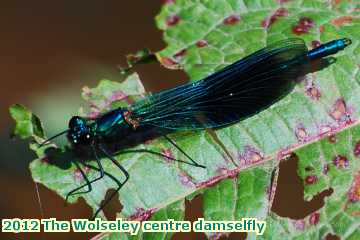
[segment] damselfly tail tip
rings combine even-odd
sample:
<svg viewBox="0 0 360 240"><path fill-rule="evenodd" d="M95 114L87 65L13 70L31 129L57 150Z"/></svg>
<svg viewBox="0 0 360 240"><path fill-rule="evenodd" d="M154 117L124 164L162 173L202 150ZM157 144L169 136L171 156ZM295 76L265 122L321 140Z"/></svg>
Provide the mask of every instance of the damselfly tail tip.
<svg viewBox="0 0 360 240"><path fill-rule="evenodd" d="M351 43L352 45L352 43L351 39L347 38L343 38L343 41L345 46L349 46Z"/></svg>

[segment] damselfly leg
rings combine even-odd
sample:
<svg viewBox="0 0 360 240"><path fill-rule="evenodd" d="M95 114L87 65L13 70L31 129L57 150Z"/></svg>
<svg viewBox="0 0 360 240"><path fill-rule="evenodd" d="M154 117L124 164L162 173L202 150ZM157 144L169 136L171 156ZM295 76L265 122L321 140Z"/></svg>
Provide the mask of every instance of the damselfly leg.
<svg viewBox="0 0 360 240"><path fill-rule="evenodd" d="M101 175L96 178L90 181L88 181L84 184L74 189L67 194L65 200L67 202L69 197L75 195L91 192L92 190L92 186L91 184L103 178L104 176L104 170L99 158L96 151L96 149L92 144L92 147L93 153L99 169L100 174ZM76 192L86 186L88 186L88 190L84 192ZM79 169L83 175L84 179L87 179L86 175L84 174L80 167Z"/></svg>
<svg viewBox="0 0 360 240"><path fill-rule="evenodd" d="M185 156L192 162L195 167L207 168L203 165L199 164L194 160L183 150L170 138L168 136L164 135L164 138L176 148ZM191 165L193 164L187 163Z"/></svg>
<svg viewBox="0 0 360 240"><path fill-rule="evenodd" d="M120 184L118 184L118 186L116 190L106 199L101 203L99 207L94 214L92 218L93 220L97 215L112 199L119 191L123 185L127 182L130 176L129 174L123 166L114 158L113 157L102 145L98 145L99 148L113 163L115 165L122 171L125 176L125 180Z"/></svg>
<svg viewBox="0 0 360 240"><path fill-rule="evenodd" d="M87 177L83 171L78 165L78 168L84 179L85 179L86 183L74 189L67 194L66 197L65 201L67 202L69 197L74 195L83 194L87 193L92 191L92 186L91 184L103 178L104 176L104 170L100 161L100 159L96 153L96 150L94 146L93 148L94 155L98 166L100 174L100 176L90 181L89 181ZM193 163L191 163L178 159L172 157L158 152L146 149L135 149L133 150L126 150L118 152L116 153L118 154L133 153L138 153L143 152L148 153L166 158L169 160L184 163L192 166L204 168L206 167L197 163L190 157L185 153L184 155L189 158L192 162ZM185 152L170 139L171 143L175 145L178 150L183 153ZM89 190L81 192L76 192L87 186ZM108 155L112 155L108 152L107 150Z"/></svg>
<svg viewBox="0 0 360 240"><path fill-rule="evenodd" d="M112 161L115 166L121 170L125 177L124 182L116 181L118 186L112 194L101 203L99 207L96 211L92 218L92 219L96 217L101 210L109 203L120 190L123 185L127 182L130 176L126 169L121 165L103 145L99 144L98 146L92 146L92 150L94 154L95 159L97 163L98 170L101 174L96 178L89 181L86 175L81 168L77 165L82 175L86 182L86 183L74 189L68 193L65 199L67 203L69 197L75 195L87 193L92 191L92 184L103 178L105 176L105 172L98 155L96 150L100 150L106 157ZM190 159L191 163L174 158L161 153L146 149L125 150L118 153L119 154L129 153L134 152L145 152L160 156L166 158L170 160L188 164L197 167L205 168L205 166L199 164L195 161L184 151L171 139L165 135L165 138L183 154ZM78 191L86 186L88 187L88 191L78 192Z"/></svg>

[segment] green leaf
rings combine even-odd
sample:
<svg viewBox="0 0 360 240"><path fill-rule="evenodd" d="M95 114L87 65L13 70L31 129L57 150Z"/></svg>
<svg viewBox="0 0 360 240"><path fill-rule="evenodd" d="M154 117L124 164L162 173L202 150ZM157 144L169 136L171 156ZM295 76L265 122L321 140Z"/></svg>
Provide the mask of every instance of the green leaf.
<svg viewBox="0 0 360 240"><path fill-rule="evenodd" d="M268 196L267 191L276 185L276 174L272 179L271 174L278 162L294 151L300 156L299 173L305 180L307 176L301 168L309 163L302 159L318 161L314 145L322 143L327 136L355 130L359 127L360 74L359 70L360 54L360 31L359 6L355 1L338 3L334 1L285 1L281 4L276 1L258 0L243 0L195 1L179 0L166 4L157 18L157 26L163 30L167 47L155 55L166 66L181 65L193 80L200 79L276 40L296 36L294 30L311 47L314 40L325 42L338 38L349 37L354 43L336 56L338 62L321 71L311 74L295 88L291 94L265 111L238 124L216 131L214 136L206 131L194 133L183 133L170 135L183 150L199 163L208 166L205 170L183 164L168 162L162 158L148 153L129 153L116 156L117 160L130 172L130 179L119 192L119 199L124 208L118 216L132 219L141 216L148 216L157 211L170 211L170 206L198 193L200 189L207 188L204 197L204 216L208 219L230 220L248 216L265 218L270 209L273 195ZM354 219L348 211L356 211L358 202L349 204L345 212L341 212L340 208L346 201L346 192L351 190L353 182L356 194L358 165L350 164L345 171L331 170L327 177L320 177L320 165L316 165L315 172L319 182L305 188L306 199L331 186L334 192L320 212L320 224L314 224L306 234L298 231L298 223L270 212L267 218L268 224L265 237L288 238L324 236L328 233L335 233L342 237L355 239L358 233ZM31 163L30 167L34 180L43 184L63 197L70 191L85 182L74 163L78 158L65 148L56 149L52 146L47 146L41 151L37 151L39 158ZM119 106L125 106L145 95L137 75L132 75L122 83L103 81L94 89L84 88L83 98L91 105L90 110L81 110L82 115L93 117ZM101 159L108 176L93 184L93 192L81 195L95 211L107 192L117 186L114 180L123 181L125 177L109 160ZM183 159L183 155L164 140L160 138L138 146L132 150L147 149L172 155L178 159ZM296 27L304 17L311 19L309 32L300 34ZM100 174L91 168L98 168L93 161L89 161L89 167L84 170L91 180ZM346 140L342 139L337 143L342 145L342 153L349 157L353 149L346 145ZM43 152L52 150L56 152L50 160ZM323 211L329 208L330 213L335 213L333 217L324 217ZM80 195L75 195L68 200L74 203ZM301 221L314 220L315 213ZM143 239L160 238L159 233ZM322 153L323 161L332 162L324 156L331 156ZM254 234L248 234L249 238L254 238ZM154 217L163 220L165 216ZM220 184L209 188L224 179ZM325 150L331 152L331 146Z"/></svg>
<svg viewBox="0 0 360 240"><path fill-rule="evenodd" d="M314 143L305 148L297 150L295 153L299 158L298 169L299 175L304 182L305 192L304 190L305 199L310 200L318 193L330 188L335 192L329 197L325 198L325 205L319 210L311 214L303 219L295 220L279 217L272 213L266 220L269 225L263 237L265 239L273 238L278 239L284 238L285 236L289 239L325 239L326 235L330 233L339 236L343 239L360 239L360 234L359 227L360 223L359 219L360 207L360 163L359 159L360 141L360 126L358 125L334 135L333 136Z"/></svg>
<svg viewBox="0 0 360 240"><path fill-rule="evenodd" d="M160 59L169 59L175 64L181 65L192 79L200 79L271 42L288 37L297 37L293 30L305 16L315 23L308 33L300 35L311 48L313 40L325 42L338 38L349 37L356 43L344 52L336 55L337 61L334 65L320 72L308 75L306 81L298 85L293 93L267 110L236 125L216 131L217 136L234 159L238 160L245 167L253 159L262 161L280 159L297 149L309 155L300 159L306 159L319 167L316 153L308 143L317 142L322 138L340 132L347 127L358 127L359 110L356 106L359 101L359 85L360 75L358 70L359 58L360 21L358 11L359 4L346 2L302 1L287 1L281 5L274 1L185 1L180 0L164 6L157 18L158 27L164 30L164 38L168 45L165 49L158 53ZM241 197L231 197L229 192L237 186L236 180L226 180L215 187L207 189L204 198L205 203L204 212L209 219L233 220L237 214L239 219L250 215L245 211L227 211L234 208ZM284 228L285 222L297 222L271 214L267 220L270 226L264 239L296 238L298 233L291 234L294 228ZM305 197L308 201L317 193L329 187L324 179L319 178L317 184L305 186ZM354 174L343 173L348 182L342 182L341 188L334 189L334 198L350 188L349 182L356 182L354 172L359 171L359 167L351 165L349 170ZM316 238L315 231L323 237L330 232L342 236L347 235L331 228L313 227L313 235L309 234L303 239ZM337 227L344 223L344 230L349 229L348 235L355 236L351 229L356 229L355 225L345 217L340 217L344 220L340 224L332 220ZM255 200L248 198L243 204L245 209L262 209L249 205ZM343 154L354 151L350 145L343 148ZM255 178L259 185L266 186L262 179ZM265 195L257 199L268 202ZM238 189L246 189L247 184L240 185ZM168 21L177 18L176 25ZM340 142L346 145L347 140L341 138ZM224 23L231 18L233 24ZM223 197L213 199L212 195ZM271 201L266 209L271 209ZM343 204L347 201L344 194ZM335 204L337 211L342 210ZM307 191L313 191L310 196ZM254 172L260 171L255 167ZM252 177L247 176L250 182ZM322 171L317 169L317 174ZM192 34L187 33L197 31Z"/></svg>
<svg viewBox="0 0 360 240"><path fill-rule="evenodd" d="M125 74L129 73L129 72L133 66L140 64L150 63L156 61L156 55L152 53L149 49L143 49L133 54L128 54L126 57L128 66L123 68L120 68L120 72L123 74Z"/></svg>
<svg viewBox="0 0 360 240"><path fill-rule="evenodd" d="M30 138L28 137L42 138L44 137L44 133L42 125L40 119L25 107L19 104L14 104L9 109L11 117L16 121L16 126L13 132L13 136L18 136L23 139Z"/></svg>
<svg viewBox="0 0 360 240"><path fill-rule="evenodd" d="M222 221L226 220L233 221L241 220L243 218L253 218L255 217L261 220L267 217L267 215L270 210L271 202L274 194L271 190L275 184L276 176L272 174L274 167L272 163L268 161L264 166L242 171L239 175L234 178L225 180L213 187L205 190L203 198L204 200L204 218L208 220L217 221ZM209 233L208 235L212 237L220 237L218 233ZM273 179L272 185L270 184Z"/></svg>

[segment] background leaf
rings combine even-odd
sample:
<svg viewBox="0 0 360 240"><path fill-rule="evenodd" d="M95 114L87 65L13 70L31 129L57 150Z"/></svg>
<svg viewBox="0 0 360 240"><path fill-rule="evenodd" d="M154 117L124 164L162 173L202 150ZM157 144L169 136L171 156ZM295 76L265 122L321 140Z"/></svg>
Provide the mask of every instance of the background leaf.
<svg viewBox="0 0 360 240"><path fill-rule="evenodd" d="M36 115L32 114L27 108L19 104L15 104L9 108L11 117L16 121L16 126L12 134L12 135L21 137L23 139L31 137L43 138L44 136L44 131L41 123L39 119Z"/></svg>

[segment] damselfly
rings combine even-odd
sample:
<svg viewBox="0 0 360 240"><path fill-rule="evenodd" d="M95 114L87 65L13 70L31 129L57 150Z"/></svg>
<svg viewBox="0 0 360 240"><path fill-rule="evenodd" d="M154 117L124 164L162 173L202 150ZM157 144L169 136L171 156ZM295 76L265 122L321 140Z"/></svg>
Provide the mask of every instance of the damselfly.
<svg viewBox="0 0 360 240"><path fill-rule="evenodd" d="M89 146L97 163L100 173L98 177L68 193L67 198L72 195L77 194L78 190L99 180L104 177L104 170L97 154L99 152L106 156L123 172L125 179L113 194L101 204L95 213L94 218L129 179L129 173L112 155L109 146L120 141L129 143L142 142L151 136L163 137L179 150L189 161L183 161L169 157L174 160L202 168L206 167L198 163L183 151L167 134L172 132L201 130L225 127L255 114L265 109L289 93L295 85L296 78L302 74L305 65L312 65L325 57L336 53L351 44L351 40L346 38L331 41L309 51L302 39L295 38L280 41L270 45L246 57L199 81L183 85L154 94L136 102L127 108L121 108L115 109L95 119L88 119L77 116L71 118L68 129L48 139L43 144L47 143L54 138L66 133L68 139L74 149L85 146Z"/></svg>

